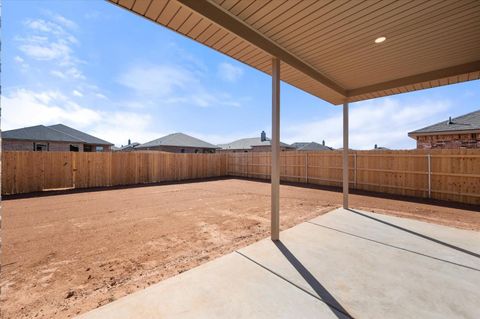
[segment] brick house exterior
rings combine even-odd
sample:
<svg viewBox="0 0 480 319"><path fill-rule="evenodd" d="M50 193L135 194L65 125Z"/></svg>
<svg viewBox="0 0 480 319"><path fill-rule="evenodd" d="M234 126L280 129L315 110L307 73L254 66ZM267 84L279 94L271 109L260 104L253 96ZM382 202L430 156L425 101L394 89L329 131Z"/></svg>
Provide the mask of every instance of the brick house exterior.
<svg viewBox="0 0 480 319"><path fill-rule="evenodd" d="M259 137L247 138L240 139L227 144L220 144L218 152L230 152L234 153L239 152L271 152L271 140L266 137L266 132L262 131ZM280 151L287 151L294 150L296 148L280 141Z"/></svg>
<svg viewBox="0 0 480 319"><path fill-rule="evenodd" d="M176 153L215 153L219 147L183 133L175 133L160 138L134 147L135 151L149 150L156 151L160 151Z"/></svg>
<svg viewBox="0 0 480 319"><path fill-rule="evenodd" d="M60 124L49 126L41 125L11 130L2 132L2 150L7 151L60 151L65 152L69 151L82 152L93 152L110 151L113 144L67 126Z"/></svg>
<svg viewBox="0 0 480 319"><path fill-rule="evenodd" d="M37 151L36 147L39 145L45 146L44 151L60 151L64 152L69 150L70 152L71 146L77 147L79 152L83 152L83 144L77 143L68 143L60 142L42 141L18 140L2 139L2 150L7 151Z"/></svg>
<svg viewBox="0 0 480 319"><path fill-rule="evenodd" d="M480 110L479 110L461 116L456 118L450 118L445 121L408 133L409 137L414 138L417 142L417 149L447 149L470 148L480 148Z"/></svg>

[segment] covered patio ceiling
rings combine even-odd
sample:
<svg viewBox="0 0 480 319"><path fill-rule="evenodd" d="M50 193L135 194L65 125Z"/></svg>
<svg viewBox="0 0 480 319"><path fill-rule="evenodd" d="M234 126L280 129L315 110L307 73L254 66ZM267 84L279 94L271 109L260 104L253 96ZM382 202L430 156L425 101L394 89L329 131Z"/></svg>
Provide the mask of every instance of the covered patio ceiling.
<svg viewBox="0 0 480 319"><path fill-rule="evenodd" d="M412 0L370 0L366 1L332 0L312 1L268 0L108 0L116 4L268 74L272 73L272 56L282 60L280 72L281 80L335 105L472 80L480 79L480 2L476 0ZM379 36L387 39L381 43L374 43Z"/></svg>

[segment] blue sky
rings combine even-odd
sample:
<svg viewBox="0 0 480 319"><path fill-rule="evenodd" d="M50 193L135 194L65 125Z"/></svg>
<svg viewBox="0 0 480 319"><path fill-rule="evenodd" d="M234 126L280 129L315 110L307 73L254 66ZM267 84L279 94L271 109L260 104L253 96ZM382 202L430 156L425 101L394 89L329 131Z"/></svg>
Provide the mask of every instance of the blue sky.
<svg viewBox="0 0 480 319"><path fill-rule="evenodd" d="M214 143L225 143L239 138L257 136L264 129L270 136L271 88L270 77L258 71L162 27L101 0L81 1L28 1L4 0L2 6L2 129L6 130L30 125L63 123L110 141L118 145L125 144L129 138L133 141L144 142L175 132L184 132ZM407 132L446 119L479 109L480 80L465 83L351 104L350 127L352 148L369 149L375 144L392 148L415 148L415 142L407 136ZM342 135L341 109L282 82L281 91L281 139L289 143L300 141L326 141L327 145L341 147Z"/></svg>

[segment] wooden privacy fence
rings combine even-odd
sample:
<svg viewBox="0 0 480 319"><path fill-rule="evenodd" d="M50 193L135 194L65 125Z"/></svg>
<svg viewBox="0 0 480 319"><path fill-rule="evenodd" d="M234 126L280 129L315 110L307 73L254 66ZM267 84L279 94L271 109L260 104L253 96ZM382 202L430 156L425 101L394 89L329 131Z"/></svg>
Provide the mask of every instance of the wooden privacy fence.
<svg viewBox="0 0 480 319"><path fill-rule="evenodd" d="M400 151L350 151L349 156L349 176L350 188L377 192L454 201L473 204L480 204L480 150L465 150L422 150ZM342 151L319 151L317 152L282 152L280 161L281 165L281 180L331 186L342 186ZM252 153L229 153L227 159L227 174L233 176L241 176L266 179L270 178L270 153L250 152Z"/></svg>
<svg viewBox="0 0 480 319"><path fill-rule="evenodd" d="M100 187L151 183L222 176L226 176L226 154L182 154L159 152L121 152L115 153L107 152L103 153L71 152L2 152L2 194L15 194L57 189Z"/></svg>
<svg viewBox="0 0 480 319"><path fill-rule="evenodd" d="M224 176L241 176L268 179L270 175L270 152L208 154L182 154L159 152L78 153L72 152L2 152L2 194L17 194L56 189L100 187L149 183ZM355 189L453 201L480 205L480 150L413 150L411 151L353 151L349 153L350 187ZM323 151L319 152L281 152L281 180L323 185L341 186L342 174L342 153L338 151Z"/></svg>

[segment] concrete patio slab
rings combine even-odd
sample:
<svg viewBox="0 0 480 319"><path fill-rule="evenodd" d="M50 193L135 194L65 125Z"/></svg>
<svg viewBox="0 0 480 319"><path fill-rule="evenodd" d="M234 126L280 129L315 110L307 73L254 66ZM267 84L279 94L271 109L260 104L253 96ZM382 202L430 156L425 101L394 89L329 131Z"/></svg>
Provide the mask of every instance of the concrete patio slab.
<svg viewBox="0 0 480 319"><path fill-rule="evenodd" d="M78 317L86 319L184 318L290 318L296 317L301 318L349 318L339 313L318 299L309 295L236 253L232 253L200 266L175 277L168 279L137 293L130 295Z"/></svg>
<svg viewBox="0 0 480 319"><path fill-rule="evenodd" d="M342 307L350 316L358 318L480 318L480 308L478 304L480 298L480 233L462 230L405 219L358 211L339 209L282 232L281 242L275 243L265 240L240 250L243 255L307 290L318 295L324 300L338 309Z"/></svg>
<svg viewBox="0 0 480 319"><path fill-rule="evenodd" d="M338 209L327 214L296 226L281 233L281 241L276 243L266 239L104 306L78 317L83 319L106 318L333 318L456 318L479 318L480 282L480 233L455 229L406 219L358 211Z"/></svg>

